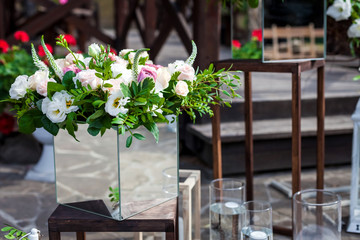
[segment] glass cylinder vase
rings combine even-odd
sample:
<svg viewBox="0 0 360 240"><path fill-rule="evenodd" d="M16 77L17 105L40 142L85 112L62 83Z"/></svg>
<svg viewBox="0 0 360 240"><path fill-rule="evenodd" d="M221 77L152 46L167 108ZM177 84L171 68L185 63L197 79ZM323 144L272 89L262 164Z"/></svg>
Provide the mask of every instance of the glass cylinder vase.
<svg viewBox="0 0 360 240"><path fill-rule="evenodd" d="M295 193L293 197L293 240L341 240L341 203L340 196L332 192L316 189L311 189L309 190L305 190Z"/></svg>
<svg viewBox="0 0 360 240"><path fill-rule="evenodd" d="M178 188L177 171L176 172L176 181L174 194L169 195L163 188L162 170L172 167L178 170L178 140L177 133L170 131L166 124L158 124L159 132L159 143L157 143L151 133L146 128L140 127L132 132L139 133L146 137L144 141L134 138L130 147L126 148L126 140L130 133L119 135L116 129L107 130L103 136L91 136L87 131L87 125L79 123L79 128L76 133L77 141L62 129L54 139L57 202L72 207L118 220L122 220L169 200L177 197Z"/></svg>

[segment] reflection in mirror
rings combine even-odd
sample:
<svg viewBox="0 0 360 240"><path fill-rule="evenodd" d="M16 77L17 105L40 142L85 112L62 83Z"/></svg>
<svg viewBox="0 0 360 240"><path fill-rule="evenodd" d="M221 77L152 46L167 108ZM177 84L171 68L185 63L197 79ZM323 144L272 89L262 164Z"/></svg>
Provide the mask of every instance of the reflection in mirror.
<svg viewBox="0 0 360 240"><path fill-rule="evenodd" d="M325 2L322 0L263 0L263 61L284 61L303 59L320 59L325 57L325 14L324 16Z"/></svg>

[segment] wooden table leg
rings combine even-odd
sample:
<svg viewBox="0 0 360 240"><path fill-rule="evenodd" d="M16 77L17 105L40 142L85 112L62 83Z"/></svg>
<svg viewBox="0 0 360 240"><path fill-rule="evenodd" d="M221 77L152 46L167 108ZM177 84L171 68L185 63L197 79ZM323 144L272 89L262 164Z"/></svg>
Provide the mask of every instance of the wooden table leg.
<svg viewBox="0 0 360 240"><path fill-rule="evenodd" d="M76 239L79 240L86 240L86 237L85 232L76 232Z"/></svg>
<svg viewBox="0 0 360 240"><path fill-rule="evenodd" d="M316 189L324 189L324 169L325 149L325 137L324 128L325 114L325 110L324 81L325 78L324 73L324 66L322 66L317 68L317 104L317 176Z"/></svg>
<svg viewBox="0 0 360 240"><path fill-rule="evenodd" d="M49 240L61 240L61 237L60 232L49 231Z"/></svg>
<svg viewBox="0 0 360 240"><path fill-rule="evenodd" d="M246 198L248 202L254 199L253 192L253 141L252 128L253 116L252 99L252 95L251 72L244 72L245 84L245 158L246 180Z"/></svg>
<svg viewBox="0 0 360 240"><path fill-rule="evenodd" d="M218 105L213 105L212 108L214 115L212 118L212 136L213 166L213 178L215 179L222 178L222 163L221 142L220 121L220 106Z"/></svg>

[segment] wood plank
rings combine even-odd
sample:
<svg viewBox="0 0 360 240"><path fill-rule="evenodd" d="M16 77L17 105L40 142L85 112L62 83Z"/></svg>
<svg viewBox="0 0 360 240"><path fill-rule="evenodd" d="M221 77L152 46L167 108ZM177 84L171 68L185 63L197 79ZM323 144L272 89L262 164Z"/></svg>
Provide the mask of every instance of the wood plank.
<svg viewBox="0 0 360 240"><path fill-rule="evenodd" d="M49 231L54 232L76 232L80 231L87 232L135 232L139 231L144 232L173 232L175 227L174 223L176 219L177 203L177 199L173 199L152 208L127 219L122 221L117 221L113 219L107 218L94 214L60 205L56 209L48 219L49 227Z"/></svg>
<svg viewBox="0 0 360 240"><path fill-rule="evenodd" d="M317 189L324 189L324 175L325 153L325 67L324 67L319 67L317 71L318 79L317 85L318 89L317 98L317 183L316 185Z"/></svg>
<svg viewBox="0 0 360 240"><path fill-rule="evenodd" d="M220 116L220 106L218 105L213 105L212 108L214 115L212 119L212 125L211 123L212 133L212 139L213 167L213 178L215 179L222 178L222 162L221 141L221 134L220 121L221 123Z"/></svg>

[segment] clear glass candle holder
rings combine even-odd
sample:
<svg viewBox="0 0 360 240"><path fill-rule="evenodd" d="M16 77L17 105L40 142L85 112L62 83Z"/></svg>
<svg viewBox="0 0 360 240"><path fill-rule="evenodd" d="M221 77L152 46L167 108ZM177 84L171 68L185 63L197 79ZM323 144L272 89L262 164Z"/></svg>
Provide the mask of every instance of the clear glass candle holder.
<svg viewBox="0 0 360 240"><path fill-rule="evenodd" d="M225 178L221 179L217 179L212 181L210 185L210 240L225 240L232 239L236 240L240 239L240 235L242 224L242 205L245 200L245 183L239 180L235 179L228 179Z"/></svg>
<svg viewBox="0 0 360 240"><path fill-rule="evenodd" d="M244 213L243 216L244 220L243 221L243 225L241 233L241 240L273 240L272 219L272 208L269 202L263 201L255 201L248 201L243 204L243 209Z"/></svg>
<svg viewBox="0 0 360 240"><path fill-rule="evenodd" d="M309 190L305 190L295 193L293 197L293 240L341 240L341 199L339 195L329 191L314 189Z"/></svg>

